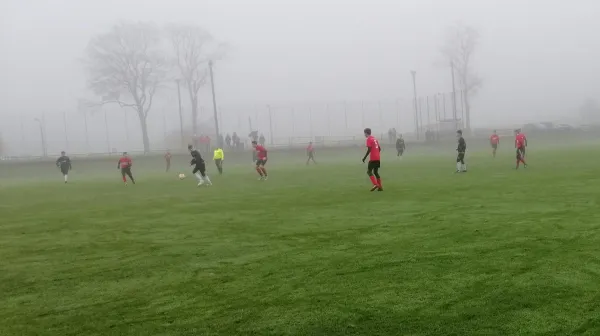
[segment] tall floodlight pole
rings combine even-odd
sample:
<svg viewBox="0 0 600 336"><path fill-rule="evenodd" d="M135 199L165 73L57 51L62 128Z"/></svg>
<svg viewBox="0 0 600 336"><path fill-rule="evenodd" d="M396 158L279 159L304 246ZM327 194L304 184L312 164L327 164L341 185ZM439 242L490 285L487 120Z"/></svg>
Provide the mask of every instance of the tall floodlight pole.
<svg viewBox="0 0 600 336"><path fill-rule="evenodd" d="M215 88L213 70L213 62L211 59L209 62L209 70L211 82L212 97L213 107L213 114L215 125L216 136L218 145L223 146L219 142L220 137L218 117L217 104L216 99Z"/></svg>
<svg viewBox="0 0 600 336"><path fill-rule="evenodd" d="M455 127L457 127L457 101L456 97L455 78L454 64L455 63L451 62L451 70L452 86L452 90L453 116Z"/></svg>
<svg viewBox="0 0 600 336"><path fill-rule="evenodd" d="M39 118L35 118L34 120L39 123L40 135L41 139L42 151L42 156L45 157L47 156L45 140L45 136L43 128L43 122Z"/></svg>
<svg viewBox="0 0 600 336"><path fill-rule="evenodd" d="M180 127L181 148L184 148L185 144L184 143L184 134L183 125L182 106L181 98L180 85L180 80L176 79L178 98L179 111Z"/></svg>
<svg viewBox="0 0 600 336"><path fill-rule="evenodd" d="M273 132L272 115L272 110L270 105L267 105L268 115L269 119L269 123L270 141L270 145L273 146L274 142Z"/></svg>
<svg viewBox="0 0 600 336"><path fill-rule="evenodd" d="M419 140L419 128L418 111L417 98L416 79L416 71L412 70L414 71L411 71L413 82L414 96L414 100L415 120L415 128L417 136L417 140Z"/></svg>

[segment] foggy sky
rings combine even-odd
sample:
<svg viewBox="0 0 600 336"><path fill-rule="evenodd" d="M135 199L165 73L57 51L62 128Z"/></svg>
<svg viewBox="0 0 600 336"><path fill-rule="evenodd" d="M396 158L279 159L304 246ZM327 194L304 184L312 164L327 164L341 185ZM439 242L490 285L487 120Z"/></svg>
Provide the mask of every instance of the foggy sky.
<svg viewBox="0 0 600 336"><path fill-rule="evenodd" d="M541 119L567 119L586 97L594 97L600 93L600 41L597 36L600 29L600 2L592 0L452 0L270 0L151 0L1 0L0 11L0 117L7 113L29 113L43 109L49 113L75 108L75 100L85 95L85 77L79 60L91 36L107 31L117 20L196 23L211 31L215 37L231 46L227 59L217 65L217 93L221 104L256 104L322 101L398 99L410 99L412 95L411 69L416 70L419 95L423 96L451 90L450 73L439 53L446 28L458 22L474 26L481 34L481 45L475 55L474 67L483 79L483 87L473 100L473 125L513 124Z"/></svg>

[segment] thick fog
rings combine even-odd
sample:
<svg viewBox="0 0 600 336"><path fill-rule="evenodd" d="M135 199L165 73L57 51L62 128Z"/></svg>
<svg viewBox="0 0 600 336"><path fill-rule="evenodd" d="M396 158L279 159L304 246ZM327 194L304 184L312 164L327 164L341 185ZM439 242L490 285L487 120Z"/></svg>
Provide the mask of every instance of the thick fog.
<svg viewBox="0 0 600 336"><path fill-rule="evenodd" d="M480 36L479 43L472 56L472 69L482 80L482 86L471 97L472 127L507 128L529 122L549 121L580 124L579 109L586 99L600 94L600 20L600 2L592 0L453 0L322 0L168 0L85 0L2 0L0 7L0 134L5 152L13 155L40 154L40 125L44 124L49 155L64 149L73 152L141 149L140 128L135 111L110 105L87 115L89 145L85 143L84 116L76 103L82 98L100 101L86 86L86 74L81 60L91 38L106 32L119 21L151 21L162 27L170 23L196 24L211 32L215 39L227 45L226 56L216 62L214 70L219 116L223 133L237 132L245 137L251 127L274 138L360 135L362 127L369 126L383 133L392 126L405 133L415 130L411 69L416 71L417 92L424 102L438 93L449 93L452 89L450 66L440 52L449 28L459 23L475 28ZM159 93L147 119L152 150L173 147L166 139L180 131L176 88L172 85ZM200 91L200 123L212 123L212 106L209 81ZM190 98L183 89L182 99L186 129L190 122ZM445 107L450 110L450 95Z"/></svg>

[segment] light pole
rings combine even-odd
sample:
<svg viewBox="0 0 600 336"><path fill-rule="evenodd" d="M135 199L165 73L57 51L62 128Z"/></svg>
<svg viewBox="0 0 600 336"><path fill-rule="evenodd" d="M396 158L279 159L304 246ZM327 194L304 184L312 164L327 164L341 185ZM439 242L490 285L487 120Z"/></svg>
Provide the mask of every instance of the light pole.
<svg viewBox="0 0 600 336"><path fill-rule="evenodd" d="M457 106L456 95L454 67L454 63L452 62L451 61L451 65L452 85L452 92L453 112L453 117L455 126L456 128L457 122Z"/></svg>
<svg viewBox="0 0 600 336"><path fill-rule="evenodd" d="M45 136L43 128L43 122L38 118L33 119L37 122L38 122L39 126L41 139L42 151L42 155L43 157L47 157L47 153L46 146Z"/></svg>
<svg viewBox="0 0 600 336"><path fill-rule="evenodd" d="M184 136L183 125L182 106L181 100L180 85L180 81L181 80L177 79L175 81L177 85L178 101L179 110L180 128L181 148L184 148Z"/></svg>
<svg viewBox="0 0 600 336"><path fill-rule="evenodd" d="M419 127L418 112L417 99L416 80L416 71L412 70L411 72L413 81L414 97L414 101L415 119L415 127L417 138L418 141L419 139Z"/></svg>
<svg viewBox="0 0 600 336"><path fill-rule="evenodd" d="M213 70L213 61L209 59L209 70L211 82L212 97L213 107L213 115L215 124L215 128L217 141L218 146L221 147L220 140L219 124L218 117L215 89Z"/></svg>

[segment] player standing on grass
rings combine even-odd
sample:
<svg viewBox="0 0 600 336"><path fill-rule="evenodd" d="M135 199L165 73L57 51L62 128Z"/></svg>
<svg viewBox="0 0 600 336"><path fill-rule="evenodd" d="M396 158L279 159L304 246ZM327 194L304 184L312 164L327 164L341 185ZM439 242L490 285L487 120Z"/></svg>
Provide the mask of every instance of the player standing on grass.
<svg viewBox="0 0 600 336"><path fill-rule="evenodd" d="M213 159L216 165L220 175L222 175L223 171L223 167L224 153L222 148L217 147L214 151Z"/></svg>
<svg viewBox="0 0 600 336"><path fill-rule="evenodd" d="M191 166L195 166L192 173L195 175L198 182L198 186L205 184L208 186L213 185L210 179L206 173L205 163L199 152L191 145L188 145L188 149L192 157L190 164Z"/></svg>
<svg viewBox="0 0 600 336"><path fill-rule="evenodd" d="M396 141L397 156L401 158L402 157L406 147L404 139L403 140L402 135L400 135L398 139Z"/></svg>
<svg viewBox="0 0 600 336"><path fill-rule="evenodd" d="M380 167L380 156L381 148L377 139L370 134L372 133L370 128L364 128L364 134L366 138L366 143L367 151L362 160L363 164L368 156L369 158L367 173L373 185L370 191L383 191L382 183L381 178L378 171Z"/></svg>
<svg viewBox="0 0 600 336"><path fill-rule="evenodd" d="M315 160L314 155L315 150L313 144L313 142L309 142L309 144L307 148L306 147L307 157L306 165L309 165L310 161L312 160L315 165L317 164Z"/></svg>
<svg viewBox="0 0 600 336"><path fill-rule="evenodd" d="M129 176L130 179L133 184L135 184L135 181L131 171L132 163L132 161L130 157L128 157L127 152L123 152L123 154L121 158L120 158L118 162L117 169L121 169L122 179L126 186L127 184L127 180L126 176Z"/></svg>
<svg viewBox="0 0 600 336"><path fill-rule="evenodd" d="M169 150L168 152L168 149L164 156L166 164L166 172L169 172L171 164L171 160L172 156Z"/></svg>
<svg viewBox="0 0 600 336"><path fill-rule="evenodd" d="M521 130L515 130L515 137L516 159L516 168L514 169L519 169L519 166L522 161L523 164L526 169L527 165L525 161L525 148L527 144L527 141L525 136L519 131Z"/></svg>
<svg viewBox="0 0 600 336"><path fill-rule="evenodd" d="M268 159L267 154L267 150L261 145L256 142L258 141L252 141L252 145L255 151L256 155L256 171L258 172L259 176L259 180L267 180L268 178L267 172L265 168Z"/></svg>
<svg viewBox="0 0 600 336"><path fill-rule="evenodd" d="M493 133L490 137L490 144L493 150L493 155L494 159L496 157L496 153L499 142L499 137L497 134L496 130L495 129Z"/></svg>
<svg viewBox="0 0 600 336"><path fill-rule="evenodd" d="M525 135L521 130L522 129L517 129L516 131L515 129L515 134L516 140L519 139L523 144L521 154L521 156L524 160L525 158L525 150L528 144L527 143L527 139Z"/></svg>
<svg viewBox="0 0 600 336"><path fill-rule="evenodd" d="M62 150L61 155L58 159L57 158L56 165L61 171L64 177L64 183L68 183L68 174L72 167L70 158L68 157L64 151L63 152Z"/></svg>
<svg viewBox="0 0 600 336"><path fill-rule="evenodd" d="M467 172L466 163L465 165L464 159L467 147L466 142L463 137L462 129L457 131L458 142L457 151L458 153L456 163L457 161L456 166L457 168L456 173Z"/></svg>

